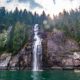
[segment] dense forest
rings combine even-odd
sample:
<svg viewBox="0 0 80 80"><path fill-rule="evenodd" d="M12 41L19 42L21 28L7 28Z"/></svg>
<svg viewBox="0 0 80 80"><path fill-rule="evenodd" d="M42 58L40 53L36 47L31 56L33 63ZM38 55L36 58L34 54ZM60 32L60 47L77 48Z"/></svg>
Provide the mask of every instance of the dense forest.
<svg viewBox="0 0 80 80"><path fill-rule="evenodd" d="M20 10L20 12L17 7L12 13L12 11L8 12L9 11L5 10L5 7L1 7L0 10L0 50L1 52L6 51L12 52L13 53L17 53L17 52L26 42L29 38L30 35L31 37L31 29L34 24L36 24L36 23L41 25L43 24L43 28L46 31L51 31L54 29L52 28L57 28L64 31L66 35L66 36L74 38L77 42L78 41L79 44L80 42L80 35L79 37L80 33L80 9L72 10L69 12L65 11L65 10L57 16L52 16L54 17L52 21L51 17L50 19L48 14L48 16L45 15L47 14L43 11L41 15L38 15L36 12L33 14L25 9L24 11ZM43 23L44 19L45 20L47 20L46 26L45 23L44 25Z"/></svg>
<svg viewBox="0 0 80 80"><path fill-rule="evenodd" d="M46 15L44 11L43 10L42 15L39 16L36 12L33 14L25 9L24 11L20 10L18 10L17 6L16 9L13 11L8 12L8 11L5 10L5 7L1 7L0 10L0 24L4 24L6 27L9 26L11 25L9 24L13 25L17 24L15 23L19 21L20 22L28 25L32 25L36 23L38 24L42 24L42 22L45 18L46 20Z"/></svg>
<svg viewBox="0 0 80 80"><path fill-rule="evenodd" d="M1 52L6 51L12 52L15 53L22 47L29 38L30 34L31 35L30 31L32 27L30 27L37 23L38 24L42 24L45 19L47 19L47 17L44 11L43 11L42 15L39 16L36 12L33 14L25 9L24 11L20 10L20 12L16 6L16 9L12 12L13 11L7 12L9 11L5 10L5 7L1 7L0 10L0 50Z"/></svg>
<svg viewBox="0 0 80 80"><path fill-rule="evenodd" d="M60 14L56 16L52 16L55 18L51 21L52 20L48 20L48 23L50 26L48 30L51 31L54 29L52 28L56 28L60 30L64 31L64 32L68 38L69 37L70 37L74 39L79 43L80 43L80 8L74 10L72 10L69 12L68 12L64 10L63 11L62 13L58 13Z"/></svg>

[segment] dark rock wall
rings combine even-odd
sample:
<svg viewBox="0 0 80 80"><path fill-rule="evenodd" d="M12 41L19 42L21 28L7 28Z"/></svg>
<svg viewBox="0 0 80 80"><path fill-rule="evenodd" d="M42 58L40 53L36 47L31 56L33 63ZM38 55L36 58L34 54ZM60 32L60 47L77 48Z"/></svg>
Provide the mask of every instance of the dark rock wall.
<svg viewBox="0 0 80 80"><path fill-rule="evenodd" d="M13 56L12 57L9 63L8 68L9 69L15 69L22 70L27 69L31 69L32 65L31 66L32 62L32 43L30 42L31 43L27 43L21 51L19 51L19 53L17 55Z"/></svg>

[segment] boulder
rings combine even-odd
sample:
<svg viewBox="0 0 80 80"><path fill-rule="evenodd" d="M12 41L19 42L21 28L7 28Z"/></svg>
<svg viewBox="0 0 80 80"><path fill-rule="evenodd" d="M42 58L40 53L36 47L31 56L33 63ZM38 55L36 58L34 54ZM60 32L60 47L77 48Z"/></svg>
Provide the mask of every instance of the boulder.
<svg viewBox="0 0 80 80"><path fill-rule="evenodd" d="M9 53L3 53L0 57L0 69L2 70L3 69L7 69L8 64L11 58L11 54Z"/></svg>
<svg viewBox="0 0 80 80"><path fill-rule="evenodd" d="M74 66L76 67L80 67L80 52L74 52L73 54Z"/></svg>

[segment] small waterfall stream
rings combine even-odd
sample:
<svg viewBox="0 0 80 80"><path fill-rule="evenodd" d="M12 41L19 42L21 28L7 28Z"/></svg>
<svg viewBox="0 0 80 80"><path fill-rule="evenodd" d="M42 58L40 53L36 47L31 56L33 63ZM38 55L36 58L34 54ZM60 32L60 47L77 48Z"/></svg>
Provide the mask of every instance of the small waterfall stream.
<svg viewBox="0 0 80 80"><path fill-rule="evenodd" d="M42 39L40 37L39 32L39 28L38 24L35 24L34 29L34 37L33 50L33 66L32 70L35 71L39 71L41 69L41 65L42 53L42 44L41 46Z"/></svg>

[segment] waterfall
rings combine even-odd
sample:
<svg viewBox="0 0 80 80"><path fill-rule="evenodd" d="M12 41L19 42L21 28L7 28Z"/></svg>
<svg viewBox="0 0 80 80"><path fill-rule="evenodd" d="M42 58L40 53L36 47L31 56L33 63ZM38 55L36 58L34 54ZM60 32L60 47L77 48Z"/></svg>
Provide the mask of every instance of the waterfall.
<svg viewBox="0 0 80 80"><path fill-rule="evenodd" d="M42 55L42 44L41 46L42 39L40 37L39 32L39 28L38 24L35 24L34 29L34 36L33 49L33 66L32 70L35 71L36 71L40 70L41 66L41 61L42 57L41 53Z"/></svg>

